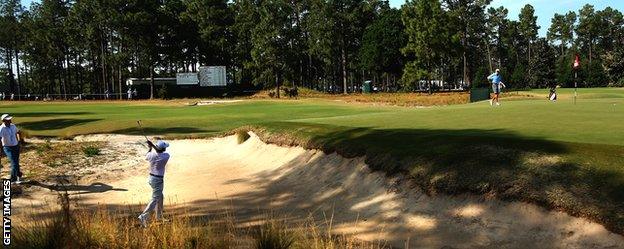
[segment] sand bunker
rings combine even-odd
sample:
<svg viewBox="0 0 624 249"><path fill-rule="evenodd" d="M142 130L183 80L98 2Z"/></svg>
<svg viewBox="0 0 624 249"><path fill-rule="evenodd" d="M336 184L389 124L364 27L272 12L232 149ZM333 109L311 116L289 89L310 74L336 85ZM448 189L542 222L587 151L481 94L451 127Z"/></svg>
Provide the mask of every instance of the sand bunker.
<svg viewBox="0 0 624 249"><path fill-rule="evenodd" d="M407 245L413 248L624 248L624 237L608 232L603 226L584 219L572 217L562 212L547 211L534 205L487 200L483 201L473 196L427 196L400 178L387 178L383 174L370 171L362 158L347 159L335 154L326 155L321 151L265 144L252 133L251 138L239 146L235 136L205 140L185 140L171 141L170 152L172 156L165 177L165 199L182 206L192 215L208 217L230 209L242 223L258 221L270 211L295 222L311 217L321 221L332 219L331 231L352 235L365 240L385 240L392 246L403 248ZM108 187L105 191L92 191L78 195L81 203L114 205L137 204L137 215L141 205L150 198L150 190L147 184L147 164L136 160L125 160L123 172L116 172L117 176L98 180ZM97 140L110 141L111 146L124 146L130 151L142 152L144 148L138 144L140 137L108 135L78 137L80 141ZM16 209L42 198L55 198L49 191L41 190L42 195L15 201ZM175 208L170 205L164 208L171 210Z"/></svg>

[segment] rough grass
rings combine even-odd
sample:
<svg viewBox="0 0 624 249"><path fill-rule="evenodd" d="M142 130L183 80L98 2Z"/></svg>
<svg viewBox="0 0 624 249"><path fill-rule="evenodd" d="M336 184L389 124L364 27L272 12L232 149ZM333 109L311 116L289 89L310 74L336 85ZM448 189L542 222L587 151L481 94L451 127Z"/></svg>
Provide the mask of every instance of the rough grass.
<svg viewBox="0 0 624 249"><path fill-rule="evenodd" d="M299 88L299 97L304 98L325 99L327 100L342 101L350 103L361 103L381 105L400 106L412 106L412 107L453 105L458 104L464 104L469 102L469 93L465 92L447 92L430 94L426 93L374 93L366 94L358 93L345 95L343 94L329 94L305 88ZM252 99L269 99L268 91L262 91L249 98Z"/></svg>
<svg viewBox="0 0 624 249"><path fill-rule="evenodd" d="M363 94L359 94L343 95L331 98L337 100L342 100L347 102L351 102L375 104L383 104L397 106L440 106L449 105L464 104L469 102L469 93L465 92L460 92L456 93L437 93L433 94L419 93L385 93Z"/></svg>
<svg viewBox="0 0 624 249"><path fill-rule="evenodd" d="M71 157L82 156L90 157L99 155L99 151L98 146L101 146L102 142L89 142L76 144L58 143L53 143L49 141L42 143L32 143L24 147L24 153L28 153L30 151L34 151L34 155L30 155L22 156L22 161L26 161L28 165L36 162L51 167L58 167L70 163Z"/></svg>
<svg viewBox="0 0 624 249"><path fill-rule="evenodd" d="M83 147L83 153L88 157L93 157L99 155L100 155L101 152L99 148L94 146L86 146L88 147Z"/></svg>
<svg viewBox="0 0 624 249"><path fill-rule="evenodd" d="M22 152L20 156L21 165L24 165L21 169L29 179L39 181L58 180L59 177L69 181L74 181L80 178L92 175L96 172L90 169L92 167L103 167L108 163L129 155L122 155L128 151L120 151L110 152L111 147L106 147L106 142L91 142L57 141L43 140L45 141L31 142L22 147ZM125 150L120 148L119 150Z"/></svg>
<svg viewBox="0 0 624 249"><path fill-rule="evenodd" d="M352 249L356 248L371 249L387 248L379 243L370 243L334 235L329 232L323 232L315 223L310 221L290 226L278 219L267 216L267 219L259 221L260 225L251 227L238 224L234 217L226 214L210 220L206 219L195 219L187 213L175 216L168 222L152 223L146 228L140 227L134 215L123 211L134 209L129 206L125 209L113 211L100 207L96 209L73 209L68 193L61 193L59 197L59 209L50 211L47 218L32 216L30 221L20 222L20 226L14 227L12 244L17 248L33 249L46 248L72 249L77 248L138 248L167 248L210 249L238 248L279 249Z"/></svg>

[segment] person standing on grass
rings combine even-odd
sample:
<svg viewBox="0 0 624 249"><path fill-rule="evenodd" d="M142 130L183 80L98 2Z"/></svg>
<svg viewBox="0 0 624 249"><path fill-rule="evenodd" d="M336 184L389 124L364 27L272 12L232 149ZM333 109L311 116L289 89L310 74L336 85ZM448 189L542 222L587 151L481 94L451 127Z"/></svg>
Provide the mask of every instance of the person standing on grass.
<svg viewBox="0 0 624 249"><path fill-rule="evenodd" d="M23 138L20 131L12 122L12 117L8 114L3 114L0 118L3 123L0 127L0 135L4 153L8 158L11 164L11 168L10 181L19 184L22 182L22 173L20 169L19 160L20 148L19 143Z"/></svg>
<svg viewBox="0 0 624 249"><path fill-rule="evenodd" d="M162 220L163 207L164 197L163 192L165 167L170 157L169 153L165 152L169 144L162 140L158 140L155 144L148 140L147 142L149 149L145 159L150 163L149 183L152 189L152 199L147 205L142 214L138 218L142 226L146 227L149 220L150 213L155 210L156 216L156 220Z"/></svg>
<svg viewBox="0 0 624 249"><path fill-rule="evenodd" d="M490 100L490 105L493 105L495 100L498 107L500 105L499 100L501 89L505 87L504 83L502 81L502 77L500 74L500 69L496 69L495 73L494 73L487 77L487 79L491 81L494 94L494 98Z"/></svg>

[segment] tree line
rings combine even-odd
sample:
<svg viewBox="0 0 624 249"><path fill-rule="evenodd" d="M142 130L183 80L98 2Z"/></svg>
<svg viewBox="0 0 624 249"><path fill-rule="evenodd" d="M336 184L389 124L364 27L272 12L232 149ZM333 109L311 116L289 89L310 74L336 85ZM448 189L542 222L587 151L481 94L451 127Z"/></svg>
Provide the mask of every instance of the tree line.
<svg viewBox="0 0 624 249"><path fill-rule="evenodd" d="M18 0L0 0L0 87L13 94L54 94L63 95L83 93L124 92L126 78L174 77L177 72L196 72L198 64L228 66L228 76L237 86L271 88L283 85L307 87L327 91L356 92L364 80L371 80L383 90L421 91L423 83L433 90L432 82L444 82L441 87L484 86L486 76L496 68L500 68L509 87L518 88L546 87L555 84L569 86L573 84L572 60L577 53L582 57L582 65L578 81L583 86L624 85L624 22L621 11L610 8L596 10L589 4L578 11L554 15L546 37L539 37L534 7L530 5L523 6L517 21L509 19L507 9L489 7L491 0L409 0L399 9L389 7L388 1L374 0L43 0L26 7Z"/></svg>
<svg viewBox="0 0 624 249"><path fill-rule="evenodd" d="M407 87L425 79L460 81L472 86L487 85L486 76L499 67L507 85L514 88L540 88L557 85L568 87L573 86L575 81L572 65L576 54L581 57L581 66L578 72L578 83L583 87L604 86L624 86L623 58L624 54L624 20L621 12L610 7L596 11L592 5L585 5L580 11L553 15L546 37L538 37L539 28L533 5L525 5L520 11L517 21L508 19L509 9L488 7L491 1L487 0L418 0L408 2L402 7L408 42L402 51L404 55L413 57L405 66L402 82Z"/></svg>

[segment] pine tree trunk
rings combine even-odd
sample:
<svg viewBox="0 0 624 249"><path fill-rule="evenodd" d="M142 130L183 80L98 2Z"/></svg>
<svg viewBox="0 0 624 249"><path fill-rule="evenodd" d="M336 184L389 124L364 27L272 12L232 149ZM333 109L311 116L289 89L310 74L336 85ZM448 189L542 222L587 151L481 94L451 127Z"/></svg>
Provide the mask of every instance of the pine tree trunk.
<svg viewBox="0 0 624 249"><path fill-rule="evenodd" d="M106 67L105 53L103 37L102 40L100 44L101 46L101 56L102 66L101 64L102 72L102 83L104 86L104 88L107 92L109 89L109 87L107 82Z"/></svg>
<svg viewBox="0 0 624 249"><path fill-rule="evenodd" d="M464 50L463 55L463 84L470 88L470 84L467 80L467 62L466 53Z"/></svg>
<svg viewBox="0 0 624 249"><path fill-rule="evenodd" d="M343 88L343 93L346 94L347 94L347 67L347 58L345 49L344 46L341 50L341 54L342 60L341 59L342 64Z"/></svg>
<svg viewBox="0 0 624 249"><path fill-rule="evenodd" d="M10 63L7 63L8 69L9 78L10 84L9 88L11 92L11 93L15 93L16 89L15 85L15 81L13 73L13 65L12 61L11 50L7 49L6 54L6 61Z"/></svg>
<svg viewBox="0 0 624 249"><path fill-rule="evenodd" d="M94 51L92 50L90 54L91 60L90 59L91 64L91 68L93 72L92 75L91 73L92 78L90 81L90 89L91 93L102 93L101 84L97 84L98 80L99 82L99 77L97 76L96 69L97 68L96 61L96 57Z"/></svg>
<svg viewBox="0 0 624 249"><path fill-rule="evenodd" d="M116 85L114 80L115 74L114 64L113 66L111 63L110 68L111 66L110 71L108 74L109 79L108 79L111 83L111 92L113 95L112 99L115 99L116 89Z"/></svg>
<svg viewBox="0 0 624 249"><path fill-rule="evenodd" d="M491 72L493 72L494 71L492 63L492 59L490 47L489 42L486 42L486 46L488 58L488 63L490 71Z"/></svg>
<svg viewBox="0 0 624 249"><path fill-rule="evenodd" d="M276 85L276 96L279 100L280 96L280 74L278 73L276 73L276 79L275 77L276 83L275 81Z"/></svg>
<svg viewBox="0 0 624 249"><path fill-rule="evenodd" d="M528 59L527 63L528 67L528 77L529 79L526 84L530 84L531 83L530 80L532 77L531 73L532 71L531 54L531 41L529 41L528 52ZM530 85L526 85L529 86L530 88Z"/></svg>
<svg viewBox="0 0 624 249"><path fill-rule="evenodd" d="M19 59L19 53L17 49L15 49L15 54L16 66L17 80L16 89L17 87L17 92L18 96L21 95L21 78L20 74Z"/></svg>
<svg viewBox="0 0 624 249"><path fill-rule="evenodd" d="M590 42L589 47L589 63L590 67L588 68L591 68L592 60L592 46L593 42Z"/></svg>
<svg viewBox="0 0 624 249"><path fill-rule="evenodd" d="M308 80L311 82L308 82L308 87L310 88L314 88L311 86L312 82L316 82L316 79L312 80L313 79L312 74L312 57L310 53L308 51ZM318 84L317 82L316 84Z"/></svg>
<svg viewBox="0 0 624 249"><path fill-rule="evenodd" d="M65 73L65 77L66 87L69 86L70 88L70 94L73 92L71 88L72 88L70 62L68 53L66 50L66 54L64 57L66 65Z"/></svg>
<svg viewBox="0 0 624 249"><path fill-rule="evenodd" d="M154 76L153 71L154 73L154 67L152 66L150 66L150 99L151 101L154 97Z"/></svg>
<svg viewBox="0 0 624 249"><path fill-rule="evenodd" d="M118 67L118 84L120 93L123 93L122 88L122 68L120 64ZM119 100L122 100L122 94L119 95Z"/></svg>
<svg viewBox="0 0 624 249"><path fill-rule="evenodd" d="M59 80L61 84L62 92L64 100L67 100L66 81L66 80L62 72L63 70L62 62L60 62L59 69Z"/></svg>
<svg viewBox="0 0 624 249"><path fill-rule="evenodd" d="M78 89L80 90L80 94L84 93L84 87L81 74L80 71L80 59L79 55L77 55L74 57L75 65L76 65L75 72L76 81L78 85Z"/></svg>

